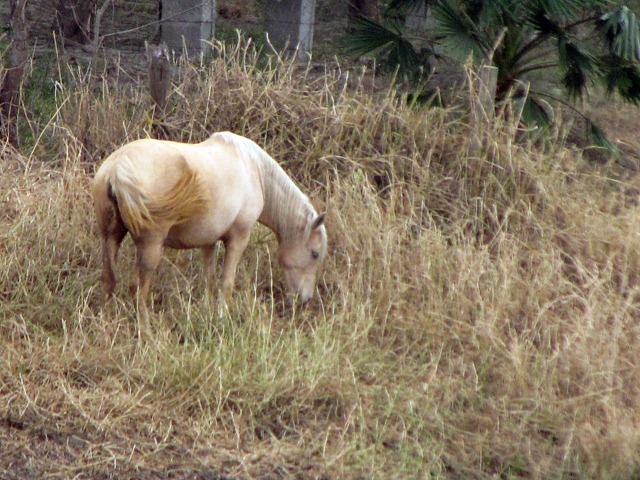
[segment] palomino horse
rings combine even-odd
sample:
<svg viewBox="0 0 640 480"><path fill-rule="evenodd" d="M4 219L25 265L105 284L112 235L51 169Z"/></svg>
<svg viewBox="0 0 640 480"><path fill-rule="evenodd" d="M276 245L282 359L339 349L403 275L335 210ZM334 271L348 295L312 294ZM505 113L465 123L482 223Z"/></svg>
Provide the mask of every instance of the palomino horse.
<svg viewBox="0 0 640 480"><path fill-rule="evenodd" d="M92 192L103 249L102 282L106 300L113 295L116 283L113 267L119 247L126 234L130 233L136 246L137 258L130 282L130 290L138 304L141 335L150 331L149 318L146 302L152 278L160 260L164 246L180 249L201 248L204 254L205 275L209 278L214 267L214 245L220 239L226 247L221 281L223 297L228 297L234 286L236 267L249 239L251 229L257 220L274 231L279 243L277 258L284 270L288 296L306 302L314 295L316 271L326 255L327 239L323 214L318 215L308 199L273 159L253 141L229 132L218 132L200 144L188 144L150 139L137 140L123 146L110 155L99 168L94 179Z"/></svg>

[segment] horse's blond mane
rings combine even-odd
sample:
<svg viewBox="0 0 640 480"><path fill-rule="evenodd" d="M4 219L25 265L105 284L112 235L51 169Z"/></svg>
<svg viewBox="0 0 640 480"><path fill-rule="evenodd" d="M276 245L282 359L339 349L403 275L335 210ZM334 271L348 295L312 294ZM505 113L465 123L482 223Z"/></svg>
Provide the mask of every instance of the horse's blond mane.
<svg viewBox="0 0 640 480"><path fill-rule="evenodd" d="M281 241L286 241L300 235L300 219L305 221L315 217L316 213L308 198L296 185L275 160L258 145L254 142L246 138L230 132L219 132L213 134L209 140L218 140L234 146L237 150L240 156L254 163L260 172L264 194L264 211L271 220L271 227L275 230Z"/></svg>

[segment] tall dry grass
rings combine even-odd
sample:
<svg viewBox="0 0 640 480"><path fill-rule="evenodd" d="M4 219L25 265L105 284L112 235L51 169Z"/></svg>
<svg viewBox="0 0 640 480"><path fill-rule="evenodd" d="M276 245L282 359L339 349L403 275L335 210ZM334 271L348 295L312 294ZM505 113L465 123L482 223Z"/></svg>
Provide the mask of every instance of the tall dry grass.
<svg viewBox="0 0 640 480"><path fill-rule="evenodd" d="M163 131L176 140L199 141L215 130L234 130L262 144L306 190L319 210L328 211L329 253L319 284L320 299L304 310L287 310L282 303L280 270L274 265L275 239L265 229L257 227L239 268L239 287L227 315L218 319L216 306L205 300L199 253L167 251L153 287L155 343L138 346L134 336L134 316L125 286L133 248L125 241L117 272L120 282L115 314L108 322L100 312L99 249L88 191L93 170L113 147L151 133L150 101L142 84L121 81L111 73L103 82L87 82L79 70L60 65L55 113L25 153L2 149L0 229L0 475L9 478L71 477L86 478L634 478L638 476L640 444L639 284L640 263L637 213L607 174L587 166L557 138L543 145L514 139L514 125L497 121L477 155L469 155L472 130L461 110L409 108L392 90L370 92L367 73L342 72L336 67L319 72L282 60L260 56L245 42L219 48L214 60L179 65Z"/></svg>

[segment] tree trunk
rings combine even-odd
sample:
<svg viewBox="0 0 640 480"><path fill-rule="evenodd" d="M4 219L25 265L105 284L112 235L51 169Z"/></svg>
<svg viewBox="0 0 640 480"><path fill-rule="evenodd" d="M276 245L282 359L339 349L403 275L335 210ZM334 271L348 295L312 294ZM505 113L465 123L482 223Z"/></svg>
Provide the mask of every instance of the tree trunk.
<svg viewBox="0 0 640 480"><path fill-rule="evenodd" d="M96 0L58 0L56 7L56 28L59 33L65 42L72 42L84 44L91 40L91 30L90 25L96 5Z"/></svg>
<svg viewBox="0 0 640 480"><path fill-rule="evenodd" d="M26 10L27 0L11 0L11 42L7 56L6 71L0 82L0 125L10 144L16 147L20 146L17 128L17 124L20 90L25 68L28 60L28 26L26 18Z"/></svg>
<svg viewBox="0 0 640 480"><path fill-rule="evenodd" d="M378 21L379 19L379 12L377 0L348 0L349 4L349 15L350 19L354 18L358 14L372 19Z"/></svg>

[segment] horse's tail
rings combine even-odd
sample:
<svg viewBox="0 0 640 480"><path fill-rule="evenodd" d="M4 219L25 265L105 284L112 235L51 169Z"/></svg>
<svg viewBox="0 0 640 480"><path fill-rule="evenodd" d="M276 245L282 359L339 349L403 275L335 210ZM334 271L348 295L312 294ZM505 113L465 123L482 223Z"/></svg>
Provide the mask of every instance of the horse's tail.
<svg viewBox="0 0 640 480"><path fill-rule="evenodd" d="M109 176L107 185L109 198L115 203L121 218L130 233L137 237L143 230L155 229L160 222L174 225L182 223L203 210L206 204L206 200L201 188L197 173L185 163L183 169L181 177L169 191L159 196L152 196L147 193L136 174L133 163L129 157L124 155L116 165Z"/></svg>

